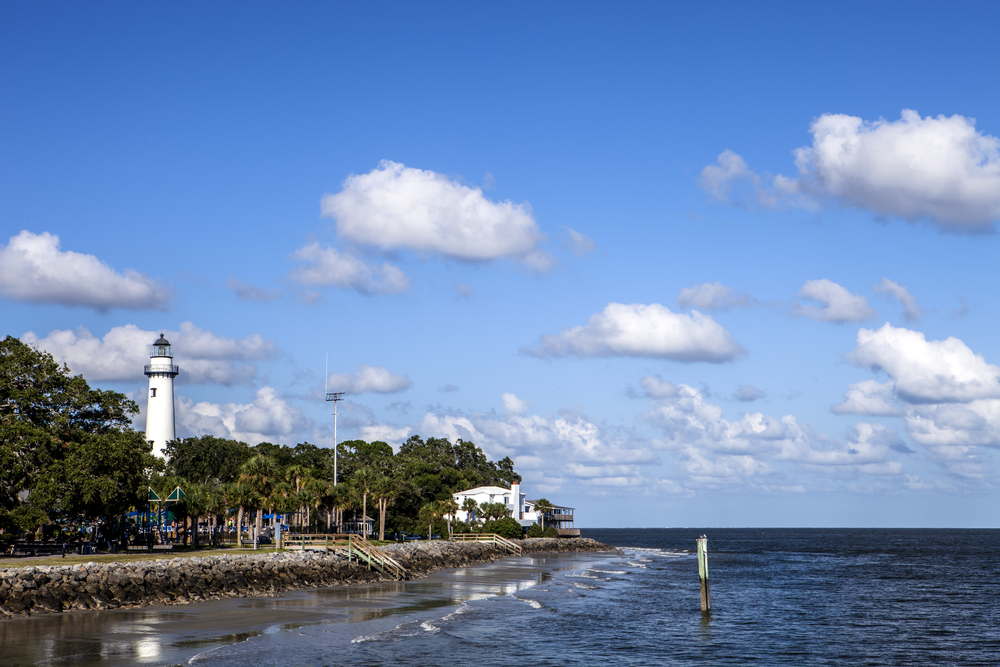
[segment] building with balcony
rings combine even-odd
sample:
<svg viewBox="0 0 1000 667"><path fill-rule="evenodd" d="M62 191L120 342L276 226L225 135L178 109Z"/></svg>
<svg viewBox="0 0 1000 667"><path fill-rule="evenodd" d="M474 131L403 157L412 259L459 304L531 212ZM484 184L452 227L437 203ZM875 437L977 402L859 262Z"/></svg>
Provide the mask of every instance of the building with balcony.
<svg viewBox="0 0 1000 667"><path fill-rule="evenodd" d="M536 501L526 499L525 494L521 493L519 484L513 484L510 489L498 486L482 486L454 493L452 497L461 509L467 499L472 499L480 506L489 503L500 503L506 505L510 516L516 520L525 528L533 524L542 523L541 516L535 508ZM545 514L544 525L556 527L560 537L580 537L580 530L573 527L574 508L560 506L553 504L553 509ZM475 511L458 510L455 517L468 523L481 521L482 517L477 515Z"/></svg>
<svg viewBox="0 0 1000 667"><path fill-rule="evenodd" d="M551 526L556 528L560 537L580 537L580 529L574 528L574 516L575 508L556 505L553 502L551 511L544 512L544 526L547 527ZM537 522L542 523L540 517L542 515L535 510L535 500L527 500L526 505L530 507L534 516L539 518Z"/></svg>

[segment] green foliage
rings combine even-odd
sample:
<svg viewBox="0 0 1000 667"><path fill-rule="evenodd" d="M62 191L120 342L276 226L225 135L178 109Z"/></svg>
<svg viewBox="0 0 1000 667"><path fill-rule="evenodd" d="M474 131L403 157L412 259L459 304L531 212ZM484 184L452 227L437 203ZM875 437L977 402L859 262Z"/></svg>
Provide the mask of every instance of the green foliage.
<svg viewBox="0 0 1000 667"><path fill-rule="evenodd" d="M91 389L82 376L71 376L69 369L56 363L50 354L37 350L8 335L0 344L0 471L0 527L31 530L48 521L59 520L93 520L121 513L139 501L146 484L146 471L155 465L150 446L141 433L131 429L131 417L138 412L137 404L118 392Z"/></svg>
<svg viewBox="0 0 1000 667"><path fill-rule="evenodd" d="M554 507L552 503L544 498L535 501L534 507L535 511L541 516L542 527L544 528L545 517L553 511Z"/></svg>
<svg viewBox="0 0 1000 667"><path fill-rule="evenodd" d="M239 469L253 454L253 450L245 443L207 435L197 438L187 438L180 440L174 440L167 443L165 455L169 462L169 470L175 475L192 482L203 484L223 484L235 480L239 473Z"/></svg>
<svg viewBox="0 0 1000 667"><path fill-rule="evenodd" d="M526 532L528 538L538 538L543 536L543 530L539 524L533 524L529 526Z"/></svg>
<svg viewBox="0 0 1000 667"><path fill-rule="evenodd" d="M168 475L162 479L162 486L179 479L182 487L195 482L214 490L224 510L242 508L243 513L272 508L283 513L298 512L302 523L308 507L312 524L335 508L346 523L359 519L363 511L377 520L376 530L384 531L426 534L430 523L437 534L446 535L448 518L452 519L452 530L469 531L471 526L455 521L453 492L486 484L499 484L518 478L509 459L493 464L473 442L460 440L454 445L446 439L411 437L395 455L388 443L353 440L338 444L338 486L333 488L333 450L302 442L294 447L263 442L253 448L239 442L206 436L175 441L168 446ZM507 507L497 502L488 515L495 520L510 516ZM263 480L251 468L263 466L266 459L276 469L267 471ZM250 494L232 494L233 481L240 481ZM421 509L435 503L434 518ZM224 495L216 491L225 485L230 491ZM480 510L477 520L487 518Z"/></svg>
<svg viewBox="0 0 1000 667"><path fill-rule="evenodd" d="M479 532L488 533L495 533L508 539L521 539L523 534L523 530L521 526L515 519L509 517L501 519L488 521L482 526Z"/></svg>
<svg viewBox="0 0 1000 667"><path fill-rule="evenodd" d="M542 537L551 538L558 538L559 536L558 531L554 526L550 526L545 528L543 532Z"/></svg>
<svg viewBox="0 0 1000 667"><path fill-rule="evenodd" d="M338 472L340 479L347 479L363 468L369 468L381 475L396 476L395 463L392 447L385 442L377 441L370 443L360 440L344 441L338 445ZM329 462L331 479L332 477L332 456Z"/></svg>
<svg viewBox="0 0 1000 667"><path fill-rule="evenodd" d="M511 511L505 503L496 502L494 503L482 503L479 507L478 516L489 521L494 521L500 519L506 518L511 516Z"/></svg>

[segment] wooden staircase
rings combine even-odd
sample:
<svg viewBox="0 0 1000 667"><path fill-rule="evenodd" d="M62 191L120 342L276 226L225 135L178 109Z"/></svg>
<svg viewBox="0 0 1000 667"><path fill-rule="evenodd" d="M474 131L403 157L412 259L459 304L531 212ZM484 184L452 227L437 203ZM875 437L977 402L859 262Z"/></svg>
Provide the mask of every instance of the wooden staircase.
<svg viewBox="0 0 1000 667"><path fill-rule="evenodd" d="M362 536L356 535L351 535L350 554L367 563L370 570L372 566L385 573L390 574L398 579L406 579L407 571L395 560Z"/></svg>
<svg viewBox="0 0 1000 667"><path fill-rule="evenodd" d="M373 567L398 579L406 579L408 574L407 570L387 554L362 536L354 534L295 534L291 535L283 535L280 547L287 550L296 551L322 551L328 553L333 550L339 550L346 551L349 561L355 559L367 565L369 570Z"/></svg>
<svg viewBox="0 0 1000 667"><path fill-rule="evenodd" d="M456 533L451 536L451 540L460 542L471 541L492 543L509 553L514 554L519 556L523 554L522 548L510 540L495 533Z"/></svg>

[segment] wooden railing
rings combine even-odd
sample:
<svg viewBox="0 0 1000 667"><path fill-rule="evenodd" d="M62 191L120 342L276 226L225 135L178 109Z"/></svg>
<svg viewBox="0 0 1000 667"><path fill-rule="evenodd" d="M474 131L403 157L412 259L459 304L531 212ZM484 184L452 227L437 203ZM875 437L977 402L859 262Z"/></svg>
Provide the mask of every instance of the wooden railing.
<svg viewBox="0 0 1000 667"><path fill-rule="evenodd" d="M322 551L327 554L332 550L341 550L346 551L349 561L355 559L366 564L370 570L374 566L379 570L401 579L407 578L407 571L398 562L362 536L354 534L287 534L282 536L281 547L287 550L298 551Z"/></svg>
<svg viewBox="0 0 1000 667"><path fill-rule="evenodd" d="M327 554L330 550L343 549L349 549L351 535L341 534L283 534L279 546L287 550L298 551L322 551Z"/></svg>
<svg viewBox="0 0 1000 667"><path fill-rule="evenodd" d="M457 533L452 535L450 539L456 541L466 541L489 542L494 544L506 551L521 556L523 551L521 547L513 542L495 533Z"/></svg>
<svg viewBox="0 0 1000 667"><path fill-rule="evenodd" d="M379 548L360 535L350 535L351 541L350 549L359 559L367 562L370 569L373 565L381 571L386 572L400 579L406 578L408 572L400 564Z"/></svg>

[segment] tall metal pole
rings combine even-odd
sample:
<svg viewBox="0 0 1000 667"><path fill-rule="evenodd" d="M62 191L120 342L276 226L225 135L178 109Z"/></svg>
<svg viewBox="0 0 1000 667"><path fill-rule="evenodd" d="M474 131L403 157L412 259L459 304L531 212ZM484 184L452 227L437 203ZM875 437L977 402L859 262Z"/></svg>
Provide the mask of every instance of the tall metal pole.
<svg viewBox="0 0 1000 667"><path fill-rule="evenodd" d="M337 486L338 468L338 450L337 427L337 417L338 413L337 406L337 402L344 400L343 397L345 392L326 392L326 401L330 402L330 401L334 402L334 416L335 420L334 427L334 445L335 455L334 486Z"/></svg>

